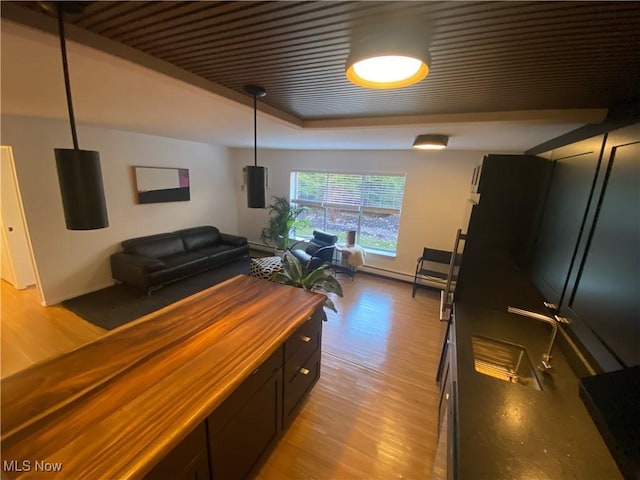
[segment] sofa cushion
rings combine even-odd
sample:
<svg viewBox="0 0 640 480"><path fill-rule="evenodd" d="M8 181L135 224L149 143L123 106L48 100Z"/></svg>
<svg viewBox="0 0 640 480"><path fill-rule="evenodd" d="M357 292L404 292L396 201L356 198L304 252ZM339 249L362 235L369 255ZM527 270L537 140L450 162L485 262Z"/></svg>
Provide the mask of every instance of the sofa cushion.
<svg viewBox="0 0 640 480"><path fill-rule="evenodd" d="M249 251L249 245L236 246L220 244L199 249L198 253L205 255L207 255L209 265L214 266L221 265L244 255L248 255Z"/></svg>
<svg viewBox="0 0 640 480"><path fill-rule="evenodd" d="M193 251L202 248L202 247L214 245L220 241L220 232L216 227L210 226L201 226L177 231L175 233L181 237L187 250Z"/></svg>
<svg viewBox="0 0 640 480"><path fill-rule="evenodd" d="M153 258L160 258L185 252L184 244L180 236L173 233L165 233L131 239L122 242L122 247L126 253L141 255Z"/></svg>
<svg viewBox="0 0 640 480"><path fill-rule="evenodd" d="M153 285L197 273L208 268L207 257L198 253L190 252L183 252L185 253L176 254L161 258L165 264L165 268L159 271L149 273L150 285Z"/></svg>

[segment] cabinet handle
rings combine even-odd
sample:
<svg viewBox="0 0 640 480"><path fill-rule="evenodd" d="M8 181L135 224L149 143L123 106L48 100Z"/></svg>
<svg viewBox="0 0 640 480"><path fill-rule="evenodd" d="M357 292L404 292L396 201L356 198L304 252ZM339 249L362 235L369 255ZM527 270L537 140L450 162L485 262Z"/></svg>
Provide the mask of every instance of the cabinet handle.
<svg viewBox="0 0 640 480"><path fill-rule="evenodd" d="M446 393L445 398L445 400L448 400L450 395L448 394L450 393Z"/></svg>
<svg viewBox="0 0 640 480"><path fill-rule="evenodd" d="M311 338L307 336L301 336L300 338L302 342L307 343L309 343L311 340Z"/></svg>
<svg viewBox="0 0 640 480"><path fill-rule="evenodd" d="M307 375L311 372L309 370L305 368L302 368L298 371L303 375Z"/></svg>
<svg viewBox="0 0 640 480"><path fill-rule="evenodd" d="M256 368L251 374L251 376L255 375L257 372L258 374L259 368Z"/></svg>

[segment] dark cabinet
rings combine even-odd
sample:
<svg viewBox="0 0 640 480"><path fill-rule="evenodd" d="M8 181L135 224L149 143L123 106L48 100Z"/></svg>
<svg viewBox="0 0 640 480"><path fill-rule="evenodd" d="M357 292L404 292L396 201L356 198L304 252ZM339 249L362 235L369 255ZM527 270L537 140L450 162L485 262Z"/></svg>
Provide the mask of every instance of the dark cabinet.
<svg viewBox="0 0 640 480"><path fill-rule="evenodd" d="M593 222L585 236L584 253L576 267L576 275L569 279L570 292L563 301L562 309L575 320L574 329L590 330L598 339L619 365L607 360L604 354L595 359L601 370L608 371L619 368L640 365L640 256L640 124L608 134L605 144L603 162L604 173L601 190L593 207ZM580 332L583 343L588 338L586 332Z"/></svg>
<svg viewBox="0 0 640 480"><path fill-rule="evenodd" d="M320 373L320 361L323 311L317 311L312 317L294 332L284 345L285 362L284 367L284 413L283 417L284 429L290 424L307 393L319 379Z"/></svg>
<svg viewBox="0 0 640 480"><path fill-rule="evenodd" d="M198 480L237 480L249 478L255 474L282 434L294 419L307 395L320 376L322 329L322 322L326 316L321 306L265 361L246 378L214 412L152 469L145 478L149 480L161 479Z"/></svg>
<svg viewBox="0 0 640 480"><path fill-rule="evenodd" d="M549 302L560 305L564 292L569 271L575 259L577 244L583 232L589 206L592 200L596 179L600 169L602 144L604 136L603 135L561 148L552 152L551 158L554 163L545 208L535 249L532 272L535 285Z"/></svg>
<svg viewBox="0 0 640 480"><path fill-rule="evenodd" d="M534 256L533 269L533 281L546 299L558 305L561 314L571 321L567 329L597 371L610 371L640 364L640 217L640 123L589 139L551 152L555 165Z"/></svg>
<svg viewBox="0 0 640 480"><path fill-rule="evenodd" d="M455 294L456 300L500 310L507 309L507 298L525 301L528 295L523 294L528 287L518 282L508 283L511 292L503 292L504 278L513 268L528 268L533 251L535 237L541 216L546 188L551 169L551 162L545 158L523 155L486 155L483 160L480 172L475 171L473 176L477 178L478 203L472 207Z"/></svg>
<svg viewBox="0 0 640 480"><path fill-rule="evenodd" d="M452 323L456 321L453 314L449 322L441 354L440 364L438 370L437 379L440 389L440 394L438 414L438 444L432 477L436 479L445 479L452 480L457 478L457 418L456 395L457 374L455 332Z"/></svg>
<svg viewBox="0 0 640 480"><path fill-rule="evenodd" d="M245 380L207 419L212 479L217 480L232 480L249 478L256 472L283 432L293 420L308 393L320 376L322 325L324 311L320 308L288 338L280 348Z"/></svg>
<svg viewBox="0 0 640 480"><path fill-rule="evenodd" d="M252 374L208 419L209 438L212 478L222 480L245 479L269 451L281 432L282 392L282 347L275 354L256 370Z"/></svg>
<svg viewBox="0 0 640 480"><path fill-rule="evenodd" d="M205 425L201 423L179 444L145 476L145 480L164 480L168 479L183 480L204 480L210 478L210 475L207 450L207 441Z"/></svg>

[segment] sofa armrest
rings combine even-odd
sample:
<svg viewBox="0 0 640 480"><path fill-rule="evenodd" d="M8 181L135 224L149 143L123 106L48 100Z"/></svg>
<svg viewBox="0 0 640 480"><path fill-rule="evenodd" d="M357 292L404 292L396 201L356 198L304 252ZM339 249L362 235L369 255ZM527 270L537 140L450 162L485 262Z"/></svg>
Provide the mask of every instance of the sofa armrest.
<svg viewBox="0 0 640 480"><path fill-rule="evenodd" d="M150 257L119 252L111 255L110 260L112 278L137 287L144 290L148 290L149 285L147 275L152 272L162 269L165 265L163 261Z"/></svg>
<svg viewBox="0 0 640 480"><path fill-rule="evenodd" d="M229 244L236 246L242 246L247 244L248 242L246 237L230 234L224 233L220 233L220 239L221 243Z"/></svg>

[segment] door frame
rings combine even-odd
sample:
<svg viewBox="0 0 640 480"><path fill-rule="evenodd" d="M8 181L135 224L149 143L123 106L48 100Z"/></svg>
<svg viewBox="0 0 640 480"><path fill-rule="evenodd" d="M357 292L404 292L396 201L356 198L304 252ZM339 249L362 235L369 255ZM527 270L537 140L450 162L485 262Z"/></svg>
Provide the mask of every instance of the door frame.
<svg viewBox="0 0 640 480"><path fill-rule="evenodd" d="M19 184L13 151L12 147L8 145L0 145L0 149L7 152L6 158L8 159L16 194L20 217L26 241L29 257L33 271L37 293L40 303L44 305L40 278L34 253L27 220L24 209L22 197ZM11 257L11 250L7 247L7 253L10 258L11 266L15 274L14 261ZM3 230L2 239L3 242L7 243L6 235ZM0 225L4 230L4 219L0 218Z"/></svg>

